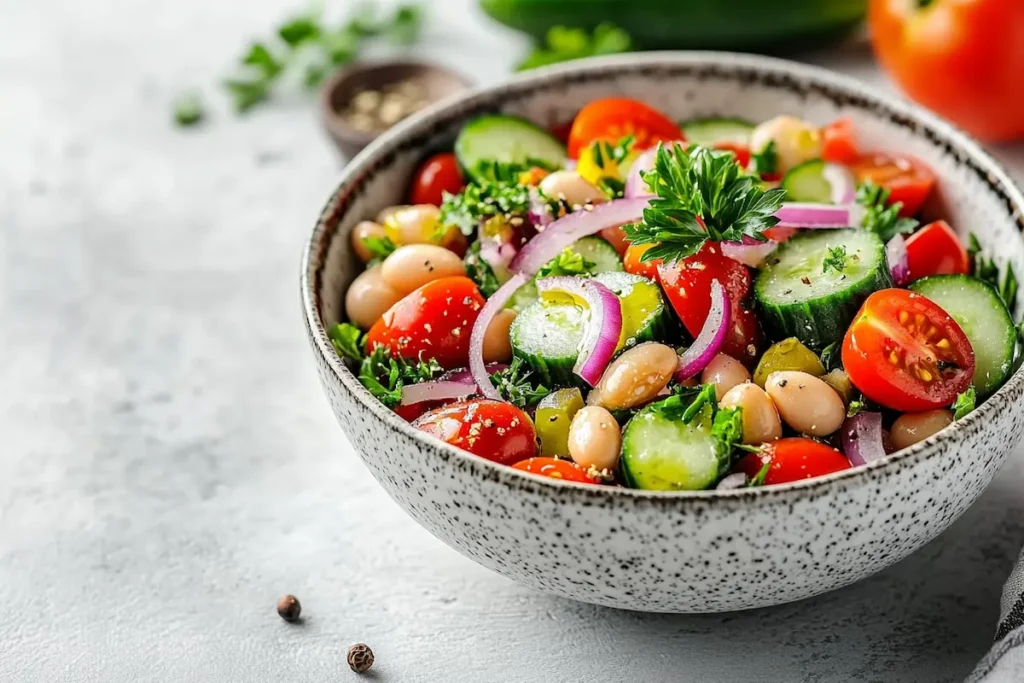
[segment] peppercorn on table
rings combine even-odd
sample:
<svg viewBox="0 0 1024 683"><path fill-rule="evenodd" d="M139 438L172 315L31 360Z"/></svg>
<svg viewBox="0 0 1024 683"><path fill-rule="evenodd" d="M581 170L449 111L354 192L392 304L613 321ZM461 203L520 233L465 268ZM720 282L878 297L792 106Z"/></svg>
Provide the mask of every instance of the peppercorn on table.
<svg viewBox="0 0 1024 683"><path fill-rule="evenodd" d="M378 682L497 681L961 681L992 641L1001 586L1024 540L1024 461L1020 451L978 503L944 535L907 560L860 584L796 604L746 613L697 616L644 615L573 603L536 593L490 573L435 540L400 511L359 464L321 396L296 308L299 247L338 173L338 161L319 129L312 104L287 97L239 120L210 91L205 125L185 130L172 125L170 104L180 90L214 83L248 36L261 36L301 3L277 0L235 3L41 0L0 4L0 331L0 602L0 681L16 683L174 681L269 683L355 680L346 655L355 642L369 645ZM521 38L487 22L468 0L433 0L424 40L412 50L487 82L502 78L526 48ZM880 83L864 47L804 57ZM277 601L289 593L301 600L301 619L290 624L277 615ZM1024 178L1024 147L997 149L997 155ZM353 657L364 667L370 657L357 648Z"/></svg>

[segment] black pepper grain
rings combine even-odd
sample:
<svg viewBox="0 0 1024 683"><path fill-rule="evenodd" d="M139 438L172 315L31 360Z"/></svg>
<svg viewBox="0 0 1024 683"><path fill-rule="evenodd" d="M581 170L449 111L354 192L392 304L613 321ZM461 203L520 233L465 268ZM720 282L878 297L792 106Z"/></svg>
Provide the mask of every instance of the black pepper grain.
<svg viewBox="0 0 1024 683"><path fill-rule="evenodd" d="M370 669L374 662L374 654L370 647L363 643L359 643L350 647L347 657L347 661L351 669L358 674L364 673Z"/></svg>

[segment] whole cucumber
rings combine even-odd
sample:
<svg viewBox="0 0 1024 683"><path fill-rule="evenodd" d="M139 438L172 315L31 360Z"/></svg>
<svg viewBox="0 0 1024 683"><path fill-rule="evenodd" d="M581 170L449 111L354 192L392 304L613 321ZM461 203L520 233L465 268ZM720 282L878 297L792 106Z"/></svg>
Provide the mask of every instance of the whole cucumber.
<svg viewBox="0 0 1024 683"><path fill-rule="evenodd" d="M552 26L561 25L591 30L603 22L610 22L628 32L636 49L726 49L747 51L768 50L773 51L792 50L844 34L857 25L864 17L868 0L785 0L781 2L769 2L765 0L480 0L481 7L490 16L505 25L522 31L541 41Z"/></svg>

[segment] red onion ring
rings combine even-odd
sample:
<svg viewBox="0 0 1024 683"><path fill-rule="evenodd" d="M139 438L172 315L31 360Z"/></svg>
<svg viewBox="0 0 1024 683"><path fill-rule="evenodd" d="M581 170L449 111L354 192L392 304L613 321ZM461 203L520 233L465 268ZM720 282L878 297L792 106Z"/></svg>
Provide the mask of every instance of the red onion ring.
<svg viewBox="0 0 1024 683"><path fill-rule="evenodd" d="M886 245L886 254L888 263L894 282L898 286L902 286L908 283L911 278L909 263L909 258L904 237L900 234L896 234Z"/></svg>
<svg viewBox="0 0 1024 683"><path fill-rule="evenodd" d="M622 330L621 301L608 287L594 280L572 277L550 277L537 280L537 288L542 297L548 292L562 292L585 304L590 312L580 344L579 354L573 369L575 373L592 386L596 385L615 352Z"/></svg>
<svg viewBox="0 0 1024 683"><path fill-rule="evenodd" d="M833 203L839 205L848 205L854 202L856 194L856 183L853 174L844 166L838 164L826 163L823 168L822 175L832 188L831 197Z"/></svg>
<svg viewBox="0 0 1024 683"><path fill-rule="evenodd" d="M675 374L676 381L680 383L700 373L719 352L724 342L731 322L729 297L725 289L716 278L711 285L711 305L708 315L700 332L691 346L679 357L679 364Z"/></svg>
<svg viewBox="0 0 1024 683"><path fill-rule="evenodd" d="M759 268L764 261L778 246L777 242L770 240L762 242L745 235L742 242L733 242L729 241L721 243L721 250L723 255L752 268Z"/></svg>
<svg viewBox="0 0 1024 683"><path fill-rule="evenodd" d="M458 400L479 392L478 385L468 369L457 369L449 372L435 380L403 386L402 391L401 405L410 405L426 401L449 400ZM485 366L489 375L509 367L504 363L492 363Z"/></svg>
<svg viewBox="0 0 1024 683"><path fill-rule="evenodd" d="M531 276L525 273L516 273L505 283L488 299L479 313L471 334L469 353L469 363L471 374L482 395L488 398L499 400L503 400L500 394L492 383L483 356L483 346L485 334L490 323L498 312L503 309L505 305L519 287L523 286Z"/></svg>
<svg viewBox="0 0 1024 683"><path fill-rule="evenodd" d="M863 465L886 456L882 433L882 417L880 413L874 412L861 412L856 415L845 420L841 429L841 439L844 453L853 466Z"/></svg>
<svg viewBox="0 0 1024 683"><path fill-rule="evenodd" d="M860 226L862 216L862 208L851 204L841 205L806 203L786 203L774 214L780 221L776 227L823 229L828 228L843 228Z"/></svg>
<svg viewBox="0 0 1024 683"><path fill-rule="evenodd" d="M624 197L629 198L652 197L654 196L641 176L641 171L651 171L654 167L657 150L657 146L645 151L633 161L628 173L624 190Z"/></svg>

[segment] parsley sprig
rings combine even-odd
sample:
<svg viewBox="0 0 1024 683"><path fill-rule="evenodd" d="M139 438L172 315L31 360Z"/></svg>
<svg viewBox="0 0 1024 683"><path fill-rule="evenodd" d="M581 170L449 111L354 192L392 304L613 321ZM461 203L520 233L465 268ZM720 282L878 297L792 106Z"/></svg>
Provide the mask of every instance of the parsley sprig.
<svg viewBox="0 0 1024 683"><path fill-rule="evenodd" d="M367 236L361 241L373 257L368 267L374 263L384 260L393 252L398 248L388 236Z"/></svg>
<svg viewBox="0 0 1024 683"><path fill-rule="evenodd" d="M559 25L551 27L547 32L545 45L536 47L516 68L517 72L561 62L599 55L620 53L629 51L632 46L632 41L627 33L613 24L607 22L598 25L590 36L584 29L567 27Z"/></svg>
<svg viewBox="0 0 1024 683"><path fill-rule="evenodd" d="M362 333L359 328L349 323L334 324L328 331L329 337L336 351L341 357L350 359L356 362L363 362L365 344L362 338Z"/></svg>
<svg viewBox="0 0 1024 683"><path fill-rule="evenodd" d="M486 180L470 184L461 192L457 194L444 193L439 218L439 225L442 229L455 224L466 236L474 234L481 222L496 216L517 217L524 216L530 209L530 193L528 187L509 180Z"/></svg>
<svg viewBox="0 0 1024 683"><path fill-rule="evenodd" d="M401 402L403 386L433 380L445 372L435 359L412 361L392 355L387 347L378 346L364 358L360 366L359 379L372 395L391 409Z"/></svg>
<svg viewBox="0 0 1024 683"><path fill-rule="evenodd" d="M537 274L537 279L556 276L589 276L594 274L595 263L576 252L571 247L567 247L549 262L540 268Z"/></svg>
<svg viewBox="0 0 1024 683"><path fill-rule="evenodd" d="M776 174L778 171L778 156L774 139L770 140L764 148L757 152L751 154L751 168L753 172L761 176L771 174Z"/></svg>
<svg viewBox="0 0 1024 683"><path fill-rule="evenodd" d="M899 213L902 208L902 202L896 202L887 206L890 194L890 190L880 187L869 180L858 187L855 200L865 208L865 212L862 222L862 227L867 230L876 233L883 242L887 242L897 234L904 234L912 232L920 224L915 219L900 217Z"/></svg>
<svg viewBox="0 0 1024 683"><path fill-rule="evenodd" d="M822 262L822 273L826 273L831 269L840 274L845 270L847 259L847 251L845 246L841 245L834 247L830 247L827 254Z"/></svg>
<svg viewBox="0 0 1024 683"><path fill-rule="evenodd" d="M731 153L714 151L698 146L684 150L681 145L664 146L659 144L653 169L641 175L653 194L657 195L644 210L642 222L624 227L628 240L635 244L655 244L640 257L645 262L661 259L667 262L678 261L695 253L708 241L739 241L746 235L764 241L763 231L779 223L774 213L781 207L786 192L781 189L764 190L757 178L741 171Z"/></svg>
<svg viewBox="0 0 1024 683"><path fill-rule="evenodd" d="M504 399L521 408L536 405L552 391L539 382L535 382L534 374L523 362L521 358L515 357L509 367L491 374L491 381Z"/></svg>
<svg viewBox="0 0 1024 683"><path fill-rule="evenodd" d="M480 255L481 244L479 240L473 242L468 249L464 260L467 276L476 283L481 293L485 298L489 298L500 288L501 284L493 269Z"/></svg>
<svg viewBox="0 0 1024 683"><path fill-rule="evenodd" d="M954 413L954 420L959 420L974 410L977 402L976 388L972 385L964 392L958 395L952 406Z"/></svg>
<svg viewBox="0 0 1024 683"><path fill-rule="evenodd" d="M970 233L967 252L970 258L972 273L975 277L991 284L1005 304L1012 315L1015 315L1016 300L1019 284L1011 263L1007 263L1006 270L1001 277L999 268L994 260L983 255L980 243L975 235Z"/></svg>

